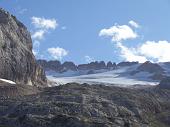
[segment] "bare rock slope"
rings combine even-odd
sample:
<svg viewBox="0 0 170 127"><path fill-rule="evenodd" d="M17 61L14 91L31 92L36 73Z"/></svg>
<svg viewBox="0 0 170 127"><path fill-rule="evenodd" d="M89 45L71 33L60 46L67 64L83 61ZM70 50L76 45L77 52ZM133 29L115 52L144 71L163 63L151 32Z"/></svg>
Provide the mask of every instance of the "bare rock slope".
<svg viewBox="0 0 170 127"><path fill-rule="evenodd" d="M135 89L123 88L100 85L77 84L73 83L65 85L50 88L46 88L39 93L19 98L0 99L0 126L11 127L75 127L170 127L170 90L162 89L155 87Z"/></svg>

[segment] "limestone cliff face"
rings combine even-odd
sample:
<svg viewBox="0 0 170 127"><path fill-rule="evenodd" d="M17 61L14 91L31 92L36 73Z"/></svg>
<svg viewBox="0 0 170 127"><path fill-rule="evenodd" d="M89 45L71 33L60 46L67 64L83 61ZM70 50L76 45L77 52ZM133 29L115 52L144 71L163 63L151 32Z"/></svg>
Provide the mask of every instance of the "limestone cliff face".
<svg viewBox="0 0 170 127"><path fill-rule="evenodd" d="M14 81L17 83L21 84L32 85L40 87L42 87L46 85L46 77L44 72L42 68L37 64L34 56L32 52L32 42L30 34L27 30L27 29L21 22L16 19L16 17L10 14L2 9L0 9L0 78L2 78Z"/></svg>

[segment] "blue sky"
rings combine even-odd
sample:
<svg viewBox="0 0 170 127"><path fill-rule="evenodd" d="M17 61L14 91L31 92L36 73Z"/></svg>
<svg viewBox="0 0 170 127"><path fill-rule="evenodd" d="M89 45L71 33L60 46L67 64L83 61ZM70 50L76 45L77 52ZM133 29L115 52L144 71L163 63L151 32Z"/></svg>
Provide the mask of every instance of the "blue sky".
<svg viewBox="0 0 170 127"><path fill-rule="evenodd" d="M73 61L76 63L83 63L95 60L114 61L114 62L127 61L135 61L143 62L146 60L150 60L154 62L161 62L170 61L170 57L168 55L170 48L170 0L144 0L140 1L134 0L27 0L1 0L0 6L14 15L27 26L33 37L33 35L39 30L45 31L42 38L33 38L34 48L36 52L36 57L50 60L51 59L58 59L62 61ZM123 39L113 40L116 34L121 34L120 37L125 36L127 28L122 34L117 31L113 31L123 27L120 26L126 26L134 32L137 36L132 38L131 36ZM43 20L55 21L55 26L48 27L39 26L41 27L36 27L37 23L33 22L33 17ZM128 22L133 21L140 26L139 27L135 27ZM100 32L104 29L108 31L104 34L100 35ZM110 29L112 33L107 33ZM38 42L38 46L34 43Z"/></svg>

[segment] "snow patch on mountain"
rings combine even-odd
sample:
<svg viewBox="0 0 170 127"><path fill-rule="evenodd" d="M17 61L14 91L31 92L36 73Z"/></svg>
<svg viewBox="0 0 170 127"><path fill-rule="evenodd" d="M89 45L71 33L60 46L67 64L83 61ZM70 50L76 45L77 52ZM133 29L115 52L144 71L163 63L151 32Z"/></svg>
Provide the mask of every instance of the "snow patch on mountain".
<svg viewBox="0 0 170 127"><path fill-rule="evenodd" d="M124 67L119 68L114 70L108 71L101 70L94 74L90 74L80 75L80 72L76 72L77 74L77 75L72 75L74 74L69 72L65 73L66 75L61 76L61 73L59 76L51 73L47 76L49 80L50 80L56 83L55 85L60 85L72 82L80 83L97 84L112 85L116 85L124 87L125 86L136 85L140 84L141 85L157 85L158 83L158 81L155 81L149 78L151 75L150 73L146 72L140 72L134 75L131 75L131 72L135 70L139 65L140 64L136 65ZM79 76L78 74L79 73Z"/></svg>
<svg viewBox="0 0 170 127"><path fill-rule="evenodd" d="M0 81L11 84L17 84L13 81L9 80L0 78Z"/></svg>

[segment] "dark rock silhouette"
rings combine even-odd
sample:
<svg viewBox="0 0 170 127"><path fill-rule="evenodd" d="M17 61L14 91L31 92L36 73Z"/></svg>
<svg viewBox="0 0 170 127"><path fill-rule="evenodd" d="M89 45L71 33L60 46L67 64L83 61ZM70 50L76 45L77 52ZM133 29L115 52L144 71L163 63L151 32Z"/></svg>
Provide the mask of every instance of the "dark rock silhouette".
<svg viewBox="0 0 170 127"><path fill-rule="evenodd" d="M139 63L137 62L121 62L116 65L120 67L125 66L131 66Z"/></svg>

